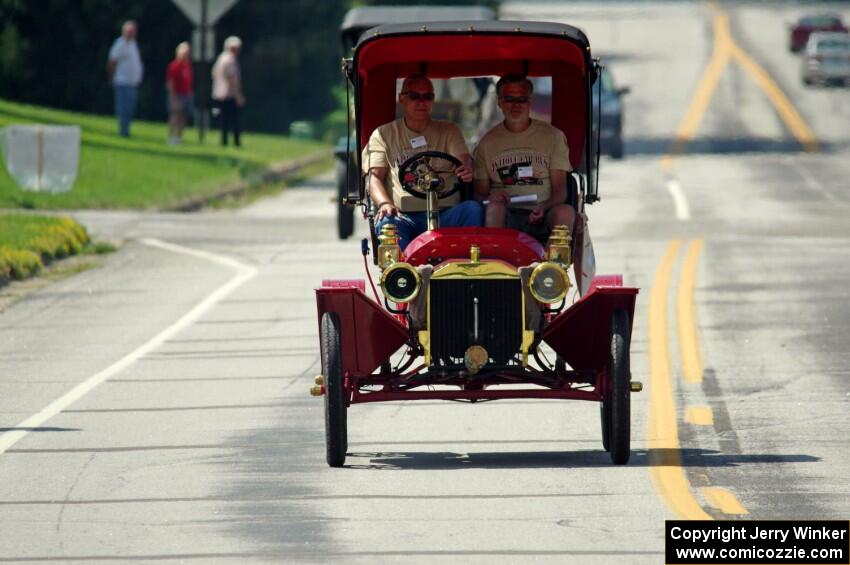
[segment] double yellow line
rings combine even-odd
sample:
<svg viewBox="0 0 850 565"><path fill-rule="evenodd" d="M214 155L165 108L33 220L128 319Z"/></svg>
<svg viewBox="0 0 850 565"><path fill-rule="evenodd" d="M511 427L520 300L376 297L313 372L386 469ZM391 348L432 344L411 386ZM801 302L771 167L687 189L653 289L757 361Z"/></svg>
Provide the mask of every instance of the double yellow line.
<svg viewBox="0 0 850 565"><path fill-rule="evenodd" d="M652 479L658 492L671 510L681 519L713 519L698 501L682 465L671 358L668 347L670 335L668 328L668 300L673 272L683 245L680 240L673 240L669 244L656 272L650 298L649 315L650 410L647 436ZM676 296L676 318L683 381L700 384L703 377L703 367L694 304L695 285L700 256L704 247L703 239L695 239L686 244ZM730 491L721 487L711 486L699 488L699 493L709 506L724 514L733 515L748 514L747 510ZM707 406L691 406L686 412L686 420L693 425L713 425L711 408Z"/></svg>
<svg viewBox="0 0 850 565"><path fill-rule="evenodd" d="M674 240L669 243L656 272L650 298L649 315L650 410L647 440L650 451L651 475L656 488L667 505L681 519L713 519L697 498L697 491L690 483L682 464L671 357L668 346L671 337L668 328L668 300L675 264L685 248L676 296L676 322L682 380L686 386L701 383L703 376L703 362L694 303L697 270L704 245L702 238L686 242ZM668 173L675 158L683 154L696 133L723 73L731 61L737 62L751 75L805 151L814 152L819 150L817 140L790 101L767 72L735 43L730 30L729 16L711 0L708 4L714 16L714 46L711 58L703 73L695 95L678 128L668 154L661 159L663 172ZM732 515L748 514L747 510L729 490L715 485L698 488L698 493L705 504L721 514ZM713 425L713 414L710 406L690 406L684 411L684 420L693 425Z"/></svg>
<svg viewBox="0 0 850 565"><path fill-rule="evenodd" d="M651 473L656 489L668 506L678 517L686 519L711 519L694 497L682 465L679 440L670 355L668 349L669 338L667 326L669 289L674 266L682 245L681 241L673 240L669 244L656 272L649 303L648 343L650 374L650 401L649 422L647 439L650 456ZM689 244L689 249L694 249L693 271L682 276L694 278L699 251L702 247L702 240ZM683 321L679 316L679 326L681 331Z"/></svg>
<svg viewBox="0 0 850 565"><path fill-rule="evenodd" d="M664 172L668 172L672 166L673 160L684 153L688 144L692 140L713 96L720 79L730 60L737 62L750 74L775 108L780 117L806 152L818 152L819 148L815 135L806 124L794 106L772 78L762 67L736 44L730 30L729 16L711 0L708 4L714 15L714 44L712 56L702 75L696 93L686 114L679 126L667 155L662 158L661 165Z"/></svg>

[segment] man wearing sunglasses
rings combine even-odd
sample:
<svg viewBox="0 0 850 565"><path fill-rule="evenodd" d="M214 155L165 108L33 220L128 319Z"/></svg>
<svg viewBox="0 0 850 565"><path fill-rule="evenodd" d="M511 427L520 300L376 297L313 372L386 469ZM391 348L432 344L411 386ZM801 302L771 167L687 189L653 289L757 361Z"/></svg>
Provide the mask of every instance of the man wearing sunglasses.
<svg viewBox="0 0 850 565"><path fill-rule="evenodd" d="M569 151L565 135L561 130L545 122L530 118L530 110L533 85L527 77L519 74L507 74L497 82L498 104L504 116L504 121L490 129L481 139L475 151L475 196L479 201L489 200L485 214L485 226L490 227L506 227L525 232L544 242L551 228L557 225L566 225L572 230L575 217L575 209L566 203L567 189L567 174L572 170L569 159Z"/></svg>
<svg viewBox="0 0 850 565"><path fill-rule="evenodd" d="M415 197L404 191L398 178L399 166L412 155L426 151L441 151L454 156L462 162L454 171L454 175L467 183L473 180L472 158L458 127L450 122L431 120L435 90L430 80L422 74L413 74L404 80L398 99L403 111L403 117L376 128L363 152L363 171L369 174L368 187L370 196L377 209L375 220L375 231L380 234L382 226L390 222L397 226L400 246L402 251L410 241L427 230L426 201ZM482 207L478 201L460 202L459 193L440 200L440 226L447 227L481 226L483 219Z"/></svg>

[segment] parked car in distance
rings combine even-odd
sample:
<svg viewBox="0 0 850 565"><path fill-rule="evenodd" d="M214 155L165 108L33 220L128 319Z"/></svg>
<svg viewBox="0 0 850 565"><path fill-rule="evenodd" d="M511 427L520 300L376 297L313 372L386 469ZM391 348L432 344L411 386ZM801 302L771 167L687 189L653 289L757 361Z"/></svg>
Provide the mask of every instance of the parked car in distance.
<svg viewBox="0 0 850 565"><path fill-rule="evenodd" d="M819 32L811 35L805 49L805 54L802 63L802 82L807 85L818 83L842 83L846 84L850 83L850 33Z"/></svg>
<svg viewBox="0 0 850 565"><path fill-rule="evenodd" d="M622 137L624 108L622 97L631 92L629 87L617 87L613 74L606 65L601 71L592 89L592 97L593 115L592 122L591 151L595 153L598 133L601 152L615 159L621 159L624 154L624 146ZM533 91L531 113L532 117L547 122L551 122L552 104L552 86L551 77L532 77Z"/></svg>
<svg viewBox="0 0 850 565"><path fill-rule="evenodd" d="M593 138L595 144L597 123L599 126L599 141L602 153L610 155L613 159L621 159L624 154L624 148L622 135L624 107L622 97L630 92L630 87L617 87L611 72L606 66L602 70L592 92L593 112ZM597 115L601 115L601 120L597 121Z"/></svg>
<svg viewBox="0 0 850 565"><path fill-rule="evenodd" d="M789 50L793 52L799 52L805 47L811 34L817 32L839 32L848 33L848 29L843 23L840 16L835 14L820 14L801 17L796 24L792 25L790 30L789 45Z"/></svg>

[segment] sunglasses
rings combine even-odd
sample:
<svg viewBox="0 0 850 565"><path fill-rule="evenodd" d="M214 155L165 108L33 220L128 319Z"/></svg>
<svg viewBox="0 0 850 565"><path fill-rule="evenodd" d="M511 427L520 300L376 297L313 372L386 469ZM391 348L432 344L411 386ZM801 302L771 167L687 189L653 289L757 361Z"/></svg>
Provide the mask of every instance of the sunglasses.
<svg viewBox="0 0 850 565"><path fill-rule="evenodd" d="M401 94L408 97L410 100L415 101L421 100L428 101L433 101L435 98L435 93L431 92L402 91Z"/></svg>
<svg viewBox="0 0 850 565"><path fill-rule="evenodd" d="M530 97L526 96L514 96L506 95L502 97L502 101L509 103L518 103L523 104L528 103Z"/></svg>

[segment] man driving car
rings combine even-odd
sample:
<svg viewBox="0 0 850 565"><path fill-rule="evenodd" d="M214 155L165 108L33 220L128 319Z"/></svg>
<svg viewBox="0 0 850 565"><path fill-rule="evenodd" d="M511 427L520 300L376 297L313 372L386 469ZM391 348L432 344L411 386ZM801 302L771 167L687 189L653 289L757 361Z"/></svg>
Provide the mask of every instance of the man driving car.
<svg viewBox="0 0 850 565"><path fill-rule="evenodd" d="M400 249L404 249L410 241L427 229L426 201L404 191L398 177L399 166L413 155L426 151L439 151L454 156L462 163L454 169L453 175L466 182L473 181L472 159L458 127L450 122L431 120L435 90L430 80L422 74L413 74L404 80L398 99L403 111L403 117L376 128L363 152L363 171L369 175L368 184L369 195L376 206L375 229L378 234L386 223L397 225ZM440 200L440 226L447 227L481 226L483 218L482 206L476 201L460 202L460 195L456 193Z"/></svg>
<svg viewBox="0 0 850 565"><path fill-rule="evenodd" d="M575 218L575 209L565 202L567 193L567 174L572 170L566 137L562 131L547 123L530 117L531 97L534 85L523 74L507 74L497 82L498 104L505 119L485 133L475 150L475 198L481 201L489 199L485 214L485 226L490 227L507 227L528 233L543 242L554 225L565 225L572 231Z"/></svg>

